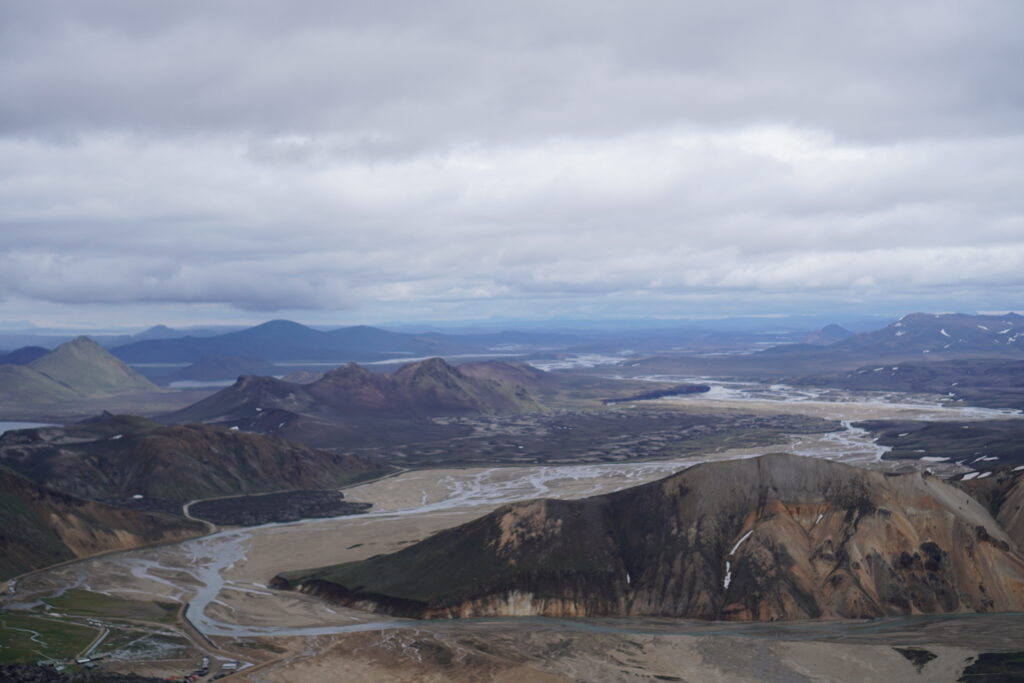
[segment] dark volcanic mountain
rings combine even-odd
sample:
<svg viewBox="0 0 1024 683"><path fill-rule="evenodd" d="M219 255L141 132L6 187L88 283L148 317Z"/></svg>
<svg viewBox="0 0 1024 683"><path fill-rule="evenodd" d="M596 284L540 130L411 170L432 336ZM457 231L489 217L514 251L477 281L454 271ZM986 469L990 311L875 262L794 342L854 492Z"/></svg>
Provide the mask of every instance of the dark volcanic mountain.
<svg viewBox="0 0 1024 683"><path fill-rule="evenodd" d="M699 465L662 480L612 494L577 501L539 500L508 505L482 518L438 534L394 554L311 571L282 574L271 581L275 588L294 588L364 609L418 617L459 617L509 615L587 616L659 615L694 618L760 620L958 612L1015 611L1024 608L1024 563L1016 543L981 504L941 479L921 474L889 475L824 460L786 455Z"/></svg>
<svg viewBox="0 0 1024 683"><path fill-rule="evenodd" d="M351 363L326 373L319 379L309 384L294 384L266 377L242 377L233 385L169 417L173 421L225 422L243 420L267 421L263 413L282 411L291 415L305 415L328 419L359 417L412 418L466 414L494 414L538 410L539 406L522 385L497 379L479 378L466 374L438 357L404 366L392 374L373 373L355 364ZM519 372L514 370L509 373L514 376Z"/></svg>
<svg viewBox="0 0 1024 683"><path fill-rule="evenodd" d="M39 486L6 468L0 466L0 579L6 579L30 570L67 560L84 557L102 552L193 537L205 532L205 525L170 515L121 509L93 501L87 501Z"/></svg>
<svg viewBox="0 0 1024 683"><path fill-rule="evenodd" d="M0 365L26 365L51 352L47 349L39 346L26 346L2 355L0 355Z"/></svg>
<svg viewBox="0 0 1024 683"><path fill-rule="evenodd" d="M319 331L290 321L275 320L244 330L214 336L148 340L115 347L112 351L116 356L130 363L158 362L177 363L193 363L205 357L256 357L272 360L339 361L349 359L358 360L401 359L401 355L422 356L465 351L464 345L447 341L439 336L428 337L391 332L365 326L358 326L329 331Z"/></svg>
<svg viewBox="0 0 1024 683"><path fill-rule="evenodd" d="M268 437L204 425L166 426L136 416L107 416L66 427L51 427L7 432L0 437L0 462L35 482L76 496L113 500L135 495L180 501L237 493L272 491L287 489L327 489L386 472L387 468L366 457L328 453Z"/></svg>

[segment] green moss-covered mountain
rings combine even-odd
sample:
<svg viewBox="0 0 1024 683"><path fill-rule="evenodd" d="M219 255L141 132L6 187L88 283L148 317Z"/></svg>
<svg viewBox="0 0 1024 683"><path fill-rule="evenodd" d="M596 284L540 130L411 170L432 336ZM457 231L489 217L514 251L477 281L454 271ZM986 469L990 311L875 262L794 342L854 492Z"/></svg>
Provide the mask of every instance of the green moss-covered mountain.
<svg viewBox="0 0 1024 683"><path fill-rule="evenodd" d="M135 391L150 391L158 388L87 337L79 337L36 359L25 365L0 365L0 405L15 405L36 406Z"/></svg>
<svg viewBox="0 0 1024 683"><path fill-rule="evenodd" d="M205 425L167 426L138 417L106 415L100 418L68 426L10 431L0 437L0 462L36 482L76 496L103 499L118 499L136 495L180 501L238 493L296 489L325 489L385 473L389 469L366 457L330 453L268 437Z"/></svg>
<svg viewBox="0 0 1024 683"><path fill-rule="evenodd" d="M463 617L509 615L606 616L657 615L694 618L762 620L956 612L1017 611L1024 608L1024 562L1017 543L983 505L949 483L923 474L889 475L823 460L787 455L699 465L662 480L612 494L577 501L539 500L508 505L470 523L445 531L401 551L341 565L278 575L270 584L276 588L292 588L363 609L416 617Z"/></svg>
<svg viewBox="0 0 1024 683"><path fill-rule="evenodd" d="M102 552L197 536L205 531L205 526L178 516L128 510L70 496L36 484L4 467L0 467L0 579L5 579L41 567Z"/></svg>

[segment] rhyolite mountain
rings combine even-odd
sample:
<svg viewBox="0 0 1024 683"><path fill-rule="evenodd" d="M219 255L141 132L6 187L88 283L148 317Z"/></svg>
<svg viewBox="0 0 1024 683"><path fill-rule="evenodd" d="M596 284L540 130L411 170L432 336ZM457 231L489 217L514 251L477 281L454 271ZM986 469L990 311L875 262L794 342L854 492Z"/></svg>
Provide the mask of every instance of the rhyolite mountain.
<svg viewBox="0 0 1024 683"><path fill-rule="evenodd" d="M367 457L326 452L264 436L206 425L168 426L137 417L108 415L64 427L49 427L11 431L0 435L0 463L41 485L81 497L114 500L136 495L180 501L230 494L297 489L328 489L388 472L388 468Z"/></svg>
<svg viewBox="0 0 1024 683"><path fill-rule="evenodd" d="M0 405L21 405L32 406L137 391L157 390L156 386L111 355L98 344L86 336L65 343L24 365L0 365Z"/></svg>
<svg viewBox="0 0 1024 683"><path fill-rule="evenodd" d="M362 609L415 617L472 617L506 615L589 616L664 616L709 619L758 620L843 617L855 618L934 613L1024 610L1024 563L1017 543L982 504L951 484L927 474L890 475L824 460L782 454L698 465L664 479L608 495L579 500L537 500L506 505L481 518L437 534L395 553L320 569L279 574L270 584L275 588L291 588Z"/></svg>
<svg viewBox="0 0 1024 683"><path fill-rule="evenodd" d="M441 335L428 336L397 333L366 326L357 326L328 331L317 330L287 320L274 320L243 330L220 335L199 337L194 336L140 341L112 348L112 353L128 363L193 363L205 357L254 357L277 361L330 361L394 359L400 361L402 356L429 356L467 351L467 345L447 340Z"/></svg>
<svg viewBox="0 0 1024 683"><path fill-rule="evenodd" d="M287 414L317 416L327 419L355 417L420 418L444 415L493 414L533 411L541 408L522 384L499 379L499 373L478 377L468 374L437 357L403 366L393 373L373 373L353 362L325 373L319 380L306 384L294 384L268 377L241 377L235 384L168 417L171 422L227 422L259 419L263 422L268 420L265 413L282 411ZM509 370L509 377L519 377L520 370Z"/></svg>
<svg viewBox="0 0 1024 683"><path fill-rule="evenodd" d="M981 502L1006 532L1019 549L1024 549L1024 468L1017 466L1012 468L1005 468L986 478L956 481L956 485L962 488Z"/></svg>
<svg viewBox="0 0 1024 683"><path fill-rule="evenodd" d="M0 467L0 579L6 579L34 569L107 551L125 549L155 543L180 540L200 535L206 531L205 525L172 515L122 509L91 500L85 500L43 487L4 467Z"/></svg>

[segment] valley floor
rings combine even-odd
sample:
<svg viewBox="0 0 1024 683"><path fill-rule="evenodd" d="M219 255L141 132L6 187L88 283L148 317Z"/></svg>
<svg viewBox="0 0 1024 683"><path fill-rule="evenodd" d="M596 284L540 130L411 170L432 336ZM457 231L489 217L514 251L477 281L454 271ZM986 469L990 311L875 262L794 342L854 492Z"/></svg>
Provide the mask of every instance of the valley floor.
<svg viewBox="0 0 1024 683"><path fill-rule="evenodd" d="M39 600L71 589L130 600L187 603L186 619L178 624L194 642L187 659L201 651L252 666L236 677L251 681L391 680L604 681L853 681L876 680L953 681L977 653L1024 650L1024 615L922 619L879 624L824 622L777 625L710 624L653 619L620 621L491 620L448 623L396 620L334 606L298 593L269 590L265 584L277 573L361 559L395 550L490 511L503 503L537 497L579 498L633 486L708 460L742 458L783 450L891 470L925 465L880 460L884 450L849 422L864 419L1006 419L1003 412L942 407L917 400L838 400L817 396L791 400L755 396L734 397L719 395L658 400L663 409L738 411L764 414L799 413L843 421L843 431L794 435L788 444L737 449L672 460L551 466L485 467L412 471L346 489L346 500L374 503L370 514L227 530L185 543L108 555L39 572L18 580L4 607L28 609ZM103 666L162 675L181 674L184 663L169 659L132 660L122 657ZM893 649L926 649L934 658ZM946 473L958 471L956 464L945 464Z"/></svg>

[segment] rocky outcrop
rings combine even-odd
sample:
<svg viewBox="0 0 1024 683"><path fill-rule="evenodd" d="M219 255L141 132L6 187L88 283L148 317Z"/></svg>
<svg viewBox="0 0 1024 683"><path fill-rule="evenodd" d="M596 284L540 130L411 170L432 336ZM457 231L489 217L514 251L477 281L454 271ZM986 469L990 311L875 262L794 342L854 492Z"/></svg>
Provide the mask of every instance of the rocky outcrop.
<svg viewBox="0 0 1024 683"><path fill-rule="evenodd" d="M508 615L609 616L656 615L712 619L762 620L959 612L1010 611L1024 609L1024 564L1018 546L982 504L946 482L925 474L888 475L824 460L774 454L760 458L699 465L665 479L611 495L576 501L542 500L509 505L473 522L441 533L397 553L312 571L280 574L272 585L293 588L360 608L416 617L456 617Z"/></svg>

